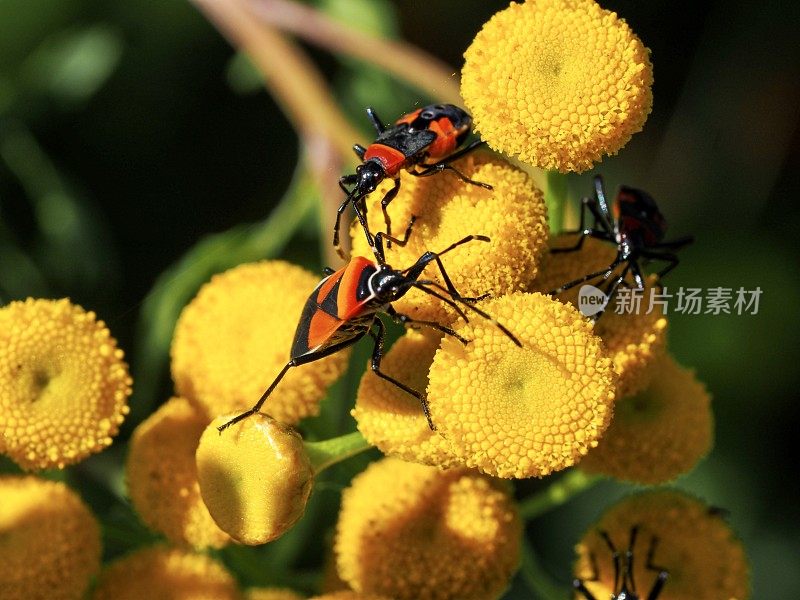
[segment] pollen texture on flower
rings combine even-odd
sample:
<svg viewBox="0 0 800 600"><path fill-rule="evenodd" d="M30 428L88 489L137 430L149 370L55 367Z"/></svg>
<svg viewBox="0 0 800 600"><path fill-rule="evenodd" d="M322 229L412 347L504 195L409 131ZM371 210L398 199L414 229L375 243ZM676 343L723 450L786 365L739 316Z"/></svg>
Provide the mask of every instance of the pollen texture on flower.
<svg viewBox="0 0 800 600"><path fill-rule="evenodd" d="M302 268L280 261L264 261L259 263L245 264L213 277L184 310L177 324L172 347L172 373L178 394L197 404L211 419L220 414L250 408L288 361L294 334L305 302L319 279ZM318 414L318 404L329 386L345 369L348 353L340 352L311 364L290 369L264 406L264 411L281 421L292 424L307 416Z"/></svg>
<svg viewBox="0 0 800 600"><path fill-rule="evenodd" d="M623 480L650 485L667 482L688 471L710 450L713 439L713 417L710 406L710 397L704 385L698 381L690 370L681 367L668 355L652 366L655 373L648 387L635 395L617 400L612 422L596 449L592 450L581 463L581 469L591 473L599 473Z"/></svg>
<svg viewBox="0 0 800 600"><path fill-rule="evenodd" d="M649 279L645 290L635 292L641 299L636 307L636 300L631 300L632 305L619 313L616 308L618 299L611 299L603 315L595 324L595 334L601 337L612 360L617 374L617 397L621 398L635 393L645 388L654 371L648 368L664 354L666 343L667 320L660 305L654 302L652 311L649 302L653 290ZM608 243L588 237L580 250L566 253L549 253L545 256L539 276L532 282L531 290L547 293L581 277L602 270L610 265L616 257L616 248ZM582 285L578 285L555 296L560 300L578 306L578 296ZM573 235L562 235L554 238L551 243L552 248L568 248L573 246L578 238ZM599 284L596 278L586 283ZM633 281L628 277L628 284L634 285ZM619 266L614 272L620 274Z"/></svg>
<svg viewBox="0 0 800 600"><path fill-rule="evenodd" d="M472 297L490 293L497 296L524 289L536 274L540 257L547 245L546 210L542 193L527 174L487 152L474 152L454 163L454 167L473 180L493 185L492 191L464 182L452 173L444 172L435 176L420 178L401 172L401 190L389 206L393 235L401 237L412 216L417 216L406 246L393 245L386 253L387 262L396 268L408 268L427 251L440 252L469 235L482 235L490 238L491 242L471 241L443 255L442 261L455 287L462 296ZM393 305L397 310L417 319L452 321L456 314L444 304L419 290L413 289ZM387 230L379 202L394 183L386 180L367 200L369 224L373 232ZM372 257L361 226L356 222L352 228L353 254ZM443 285L444 282L434 260L423 273L420 279L431 279Z"/></svg>
<svg viewBox="0 0 800 600"><path fill-rule="evenodd" d="M151 598L168 598L172 600L237 600L241 597L235 580L222 564L208 556L181 549L155 546L137 551L113 562L102 571L94 592L93 600L139 600Z"/></svg>
<svg viewBox="0 0 800 600"><path fill-rule="evenodd" d="M643 125L651 109L653 73L648 50L624 20L590 0L531 0L523 3L511 3L509 7L495 14L483 27L465 53L461 91L467 108L472 114L478 131L492 148L544 169L583 172L607 154L616 154Z"/></svg>
<svg viewBox="0 0 800 600"><path fill-rule="evenodd" d="M445 338L430 368L428 398L433 420L441 434L452 442L457 454L470 466L497 477L516 478L542 476L571 466L596 445L611 419L615 378L610 360L605 356L600 339L593 334L591 324L572 307L542 295L519 293L480 303L480 307L508 328L523 345L518 347L490 321L476 317L468 323L458 322L455 331L470 341L466 346L453 339Z"/></svg>
<svg viewBox="0 0 800 600"><path fill-rule="evenodd" d="M373 464L355 478L343 496L336 537L335 548L340 576L356 591L382 594L397 600L481 600L498 597L507 586L518 565L521 534L521 523L509 491L503 483L464 469L442 470L393 458L387 458Z"/></svg>
<svg viewBox="0 0 800 600"><path fill-rule="evenodd" d="M1 476L0 481L0 596L5 600L26 600L34 598L45 598L55 600L73 600L82 598L92 578L99 569L101 552L100 529L94 517L76 494L62 483L42 480L31 476Z"/></svg>
<svg viewBox="0 0 800 600"><path fill-rule="evenodd" d="M0 452L8 455L24 469L60 468L78 462L110 445L129 409L126 403L131 391L131 380L123 355L104 323L98 320L93 312L88 312L64 299L57 301L30 299L13 303L0 309Z"/></svg>
<svg viewBox="0 0 800 600"><path fill-rule="evenodd" d="M419 400L403 390L376 375L369 368L362 378L352 415L356 419L359 430L369 442L386 454L396 456L402 459L445 468L464 464L455 455L448 440L439 433L430 429ZM424 393L428 384L428 371L441 339L441 334L428 330L408 330L405 335L396 342L382 360L381 371L411 387Z"/></svg>
<svg viewBox="0 0 800 600"><path fill-rule="evenodd" d="M639 590L649 590L659 571L646 568L648 551L653 548L652 563L668 571L669 575L659 600L746 600L750 597L749 566L742 545L723 518L719 511L678 490L660 490L633 495L612 506L585 535L576 548L578 556L574 571L576 576L584 579L586 587L598 598L608 598L613 590L614 573L611 552L598 532L605 531L622 555L628 548L632 526L638 526L638 532L634 549L634 576ZM588 581L592 574L591 554L598 567L599 581Z"/></svg>
<svg viewBox="0 0 800 600"><path fill-rule="evenodd" d="M241 543L251 545L262 544L280 537L303 515L313 484L313 471L300 436L288 426L265 415L258 413L220 432L217 428L233 418L234 414L220 416L207 427L201 438L196 453L198 476L202 497L212 517L222 530Z"/></svg>
<svg viewBox="0 0 800 600"><path fill-rule="evenodd" d="M216 525L201 498L194 455L208 420L185 399L176 397L171 399L137 427L131 439L126 468L128 491L134 507L144 523L153 529L162 533L174 544L187 544L198 548L223 546L229 542L229 537Z"/></svg>

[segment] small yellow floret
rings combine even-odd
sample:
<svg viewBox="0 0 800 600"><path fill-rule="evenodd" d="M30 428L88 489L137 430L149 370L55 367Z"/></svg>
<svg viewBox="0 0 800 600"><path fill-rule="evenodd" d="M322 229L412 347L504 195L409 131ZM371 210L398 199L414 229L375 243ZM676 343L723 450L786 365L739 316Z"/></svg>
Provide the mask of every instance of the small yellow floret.
<svg viewBox="0 0 800 600"><path fill-rule="evenodd" d="M651 110L653 73L648 50L624 20L590 0L530 0L521 4L515 3L494 15L483 27L465 53L461 91L467 108L473 115L477 129L492 148L544 169L581 172L589 169L605 155L614 155L642 127Z"/></svg>
<svg viewBox="0 0 800 600"><path fill-rule="evenodd" d="M97 319L93 312L88 312L64 299L56 301L29 298L25 301L14 302L0 309L0 452L8 455L25 470L61 467L78 462L110 445L129 409L126 403L131 391L131 380L123 355L105 324Z"/></svg>
<svg viewBox="0 0 800 600"><path fill-rule="evenodd" d="M682 368L668 355L651 367L655 373L648 387L636 395L620 399L616 403L612 422L596 449L592 450L581 463L581 469L587 472L604 474L618 479L649 485L667 482L692 469L700 459L709 452L713 439L713 417L710 406L710 397L704 385L696 380L692 371Z"/></svg>
<svg viewBox="0 0 800 600"><path fill-rule="evenodd" d="M433 420L441 434L451 441L458 455L468 465L495 476L508 478L539 477L571 466L596 445L611 419L615 380L610 360L605 355L600 339L593 334L591 324L572 307L542 295L519 293L480 303L480 307L506 326L523 344L519 348L491 322L478 317L456 324L455 331L470 341L466 346L451 338L444 339L430 369L428 399Z"/></svg>
<svg viewBox="0 0 800 600"><path fill-rule="evenodd" d="M438 432L431 430L418 399L378 376L368 369L362 378L352 414L358 424L358 428L367 440L386 454L412 461L446 468L464 464L455 455L449 441ZM414 389L424 393L428 385L428 371L441 339L441 334L428 330L408 330L404 336L395 343L383 359L381 366L383 372Z"/></svg>
<svg viewBox="0 0 800 600"><path fill-rule="evenodd" d="M438 252L469 235L484 235L490 237L490 242L472 241L449 252L441 259L457 291L468 297L490 293L497 296L524 289L536 274L540 257L547 245L546 209L542 193L527 174L502 159L485 152L475 152L454 163L455 167L471 179L493 185L492 191L462 181L453 174L447 172L424 178L417 178L402 172L400 192L389 206L393 235L401 237L412 215L417 216L407 246L393 245L386 253L387 262L396 268L408 268L427 250ZM418 290L413 289L394 305L397 310L417 319L452 321L456 314L443 303ZM387 180L366 199L371 232L387 230L379 202L394 183ZM360 224L356 222L352 229L354 255L373 257ZM420 278L443 282L435 263L431 263Z"/></svg>
<svg viewBox="0 0 800 600"><path fill-rule="evenodd" d="M584 536L576 548L579 557L574 568L576 576L584 579L586 587L598 598L609 598L612 592L614 572L611 553L598 532L605 531L622 555L622 561L628 548L631 528L638 525L638 534L634 552L634 578L639 589L649 591L658 572L646 569L647 555L651 544L655 541L652 563L668 571L669 575L659 600L746 600L750 597L749 566L742 545L718 511L682 492L675 490L661 490L633 495L614 505ZM591 554L598 566L599 582L587 581L593 574Z"/></svg>
<svg viewBox="0 0 800 600"><path fill-rule="evenodd" d="M245 264L213 277L184 310L177 324L172 347L172 372L178 394L201 406L211 419L220 414L250 408L288 361L293 338L304 304L320 279L302 268L280 261L264 261L259 263ZM293 424L306 416L318 414L318 401L325 395L327 388L343 371L347 363L348 352L339 352L329 357L301 367L290 369L267 402L263 410L282 422Z"/></svg>
<svg viewBox="0 0 800 600"><path fill-rule="evenodd" d="M335 545L340 576L357 591L382 594L397 600L481 600L498 597L507 586L518 565L521 536L521 523L509 489L503 483L463 469L441 470L392 458L387 458L373 464L355 478L343 495Z"/></svg>
<svg viewBox="0 0 800 600"><path fill-rule="evenodd" d="M249 588L244 595L244 600L304 600L305 597L289 589L279 588Z"/></svg>
<svg viewBox="0 0 800 600"><path fill-rule="evenodd" d="M220 416L207 427L200 440L196 455L200 491L212 517L222 530L241 543L251 545L262 544L280 537L302 517L313 483L313 470L299 435L288 426L265 415L258 413L220 432L216 429L230 420L234 414Z"/></svg>
<svg viewBox="0 0 800 600"><path fill-rule="evenodd" d="M171 399L137 427L132 436L126 466L128 490L134 507L146 525L162 533L174 544L187 544L197 548L225 546L230 539L213 521L200 495L195 458L195 453L201 436L207 424L207 418L192 407L186 399L176 397Z"/></svg>
<svg viewBox="0 0 800 600"><path fill-rule="evenodd" d="M82 598L92 578L100 568L101 541L99 527L94 517L76 494L62 483L41 480L34 477L1 476L0 481L0 597L4 600L27 600L35 598L45 598L53 600L73 600Z"/></svg>
<svg viewBox="0 0 800 600"><path fill-rule="evenodd" d="M92 600L141 600L164 598L171 600L237 600L241 598L235 579L220 563L208 556L179 549L156 546L134 552L112 563L102 571Z"/></svg>

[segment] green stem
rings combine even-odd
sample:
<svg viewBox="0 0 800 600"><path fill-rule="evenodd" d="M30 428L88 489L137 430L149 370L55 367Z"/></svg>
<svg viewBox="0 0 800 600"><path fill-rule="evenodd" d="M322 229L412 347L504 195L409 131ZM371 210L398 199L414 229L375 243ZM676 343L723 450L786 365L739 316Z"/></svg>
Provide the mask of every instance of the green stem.
<svg viewBox="0 0 800 600"><path fill-rule="evenodd" d="M327 468L364 451L372 447L363 437L359 431L318 442L304 442L305 449L310 458L315 474L319 474Z"/></svg>
<svg viewBox="0 0 800 600"><path fill-rule="evenodd" d="M550 485L547 489L524 500L520 504L520 513L524 520L532 520L554 508L563 504L573 497L592 486L602 479L602 476L587 475L578 469L573 469L565 474L565 476Z"/></svg>
<svg viewBox="0 0 800 600"><path fill-rule="evenodd" d="M539 561L532 547L528 541L524 539L522 551L522 559L521 574L527 586L534 595L537 600L565 600L569 597L566 588L555 581L543 567Z"/></svg>
<svg viewBox="0 0 800 600"><path fill-rule="evenodd" d="M564 216L568 193L568 182L567 175L554 171L547 171L547 191L545 197L548 213L550 231L553 234L559 233L563 228Z"/></svg>

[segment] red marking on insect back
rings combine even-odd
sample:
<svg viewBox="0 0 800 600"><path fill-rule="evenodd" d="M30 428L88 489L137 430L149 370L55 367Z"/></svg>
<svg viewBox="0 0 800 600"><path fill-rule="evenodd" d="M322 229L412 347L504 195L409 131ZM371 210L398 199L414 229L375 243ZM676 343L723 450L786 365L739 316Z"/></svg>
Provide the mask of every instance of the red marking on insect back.
<svg viewBox="0 0 800 600"><path fill-rule="evenodd" d="M364 161L368 160L372 158L377 158L383 166L387 176L394 177L405 164L406 158L401 151L378 143L373 143L367 149L364 155Z"/></svg>
<svg viewBox="0 0 800 600"><path fill-rule="evenodd" d="M408 124L410 125L414 120L416 120L423 109L421 108L413 112L406 114L396 121L395 125Z"/></svg>
<svg viewBox="0 0 800 600"><path fill-rule="evenodd" d="M330 293L333 288L343 275L344 269L343 268L330 275L319 288L316 300L318 304L321 304Z"/></svg>
<svg viewBox="0 0 800 600"><path fill-rule="evenodd" d="M311 318L308 331L308 341L307 345L310 350L328 341L335 331L341 327L343 321L321 310L317 310Z"/></svg>
<svg viewBox="0 0 800 600"><path fill-rule="evenodd" d="M338 318L345 320L353 318L362 310L365 300L358 300L357 293L361 275L365 268L374 265L371 261L363 257L354 257L346 267L338 290L337 299Z"/></svg>
<svg viewBox="0 0 800 600"><path fill-rule="evenodd" d="M433 144L428 148L428 156L432 158L438 158L446 156L453 152L457 145L458 130L454 126L448 117L443 117L430 123L429 128L437 134L437 137Z"/></svg>

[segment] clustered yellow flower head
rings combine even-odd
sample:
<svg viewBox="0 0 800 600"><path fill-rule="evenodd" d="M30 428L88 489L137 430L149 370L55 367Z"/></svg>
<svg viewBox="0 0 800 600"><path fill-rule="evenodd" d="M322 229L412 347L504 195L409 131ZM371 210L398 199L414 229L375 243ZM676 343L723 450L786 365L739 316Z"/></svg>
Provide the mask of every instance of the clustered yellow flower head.
<svg viewBox="0 0 800 600"><path fill-rule="evenodd" d="M104 569L100 576L92 598L96 600L135 600L163 598L167 597L171 600L239 600L241 596L236 581L223 565L206 555L163 546L156 546L136 551L112 563Z"/></svg>
<svg viewBox="0 0 800 600"><path fill-rule="evenodd" d="M132 384L123 355L104 323L98 320L93 312L88 312L64 299L56 301L29 298L0 308L0 452L6 454L25 469L63 468L105 448L110 445L129 409L126 403Z"/></svg>
<svg viewBox="0 0 800 600"><path fill-rule="evenodd" d="M213 277L183 311L177 324L172 346L172 373L178 395L185 397L203 409L210 419L220 414L250 408L288 361L295 330L305 303L320 279L302 268L280 261L264 261L239 266ZM308 365L290 369L262 409L278 420L292 424L307 416L318 414L318 404L330 384L340 376L346 366L348 353L343 351Z"/></svg>
<svg viewBox="0 0 800 600"><path fill-rule="evenodd" d="M456 454L470 466L492 475L507 478L540 477L573 465L594 447L610 421L614 396L615 378L610 360L605 355L601 341L592 331L592 326L575 308L540 294L517 293L481 303L480 307L509 328L523 345L517 348L492 322L479 318L455 324L456 332L470 341L466 346L447 336L434 358L429 374L428 400L433 421L441 434L451 442Z"/></svg>
<svg viewBox="0 0 800 600"><path fill-rule="evenodd" d="M605 531L624 558L629 543L631 527L639 526L633 559L635 580L639 590L649 590L658 572L646 569L648 551L654 542L652 563L668 571L669 575L659 600L747 600L750 595L749 567L743 547L721 515L719 511L678 490L660 490L632 495L610 508L592 528L588 530L576 548L578 556L574 572L597 598L608 598L613 590L614 571L611 552L598 532ZM598 569L599 581L588 581L593 573L592 554Z"/></svg>
<svg viewBox="0 0 800 600"><path fill-rule="evenodd" d="M198 548L223 546L229 542L229 537L216 525L201 498L195 461L195 453L201 436L207 424L207 419L184 398L175 397L171 399L137 427L131 439L126 466L126 475L129 494L134 507L144 523L153 529L162 533L174 544L187 544Z"/></svg>
<svg viewBox="0 0 800 600"><path fill-rule="evenodd" d="M483 27L466 51L462 77L461 93L482 137L492 148L544 169L582 172L590 168L606 154L615 154L642 127L651 109L653 73L648 50L624 20L590 0L529 0L520 4L512 2L509 7L495 14Z"/></svg>
<svg viewBox="0 0 800 600"><path fill-rule="evenodd" d="M42 480L31 476L1 476L0 481L0 597L6 600L27 600L33 598L47 598L53 600L70 600L82 597L100 566L101 543L99 527L94 517L78 496L62 483Z"/></svg>
<svg viewBox="0 0 800 600"><path fill-rule="evenodd" d="M355 478L343 495L335 543L339 574L356 592L381 594L396 600L482 600L498 597L507 586L519 563L521 525L515 505L507 487L503 483L464 469L441 470L392 458L387 458L372 464Z"/></svg>
<svg viewBox="0 0 800 600"><path fill-rule="evenodd" d="M654 374L649 386L638 394L618 400L615 405L613 420L598 446L585 457L580 468L587 472L604 474L618 479L649 485L667 482L692 469L700 459L709 452L713 439L713 417L710 406L710 397L704 385L697 380L691 371L680 366L668 355L652 366Z"/></svg>
<svg viewBox="0 0 800 600"><path fill-rule="evenodd" d="M649 278L646 290L637 293L642 297L639 309L632 312L617 313L614 299L609 303L602 317L595 323L595 332L603 341L617 373L617 397L621 398L635 393L645 388L654 372L650 367L665 353L667 320L660 305L655 304L650 312L649 301L653 280ZM612 245L593 238L586 238L580 250L566 253L547 253L538 277L531 284L532 290L548 293L587 274L599 271L609 266L616 257L616 249ZM551 248L569 248L574 246L578 238L573 235L562 235L552 238ZM555 296L560 300L577 306L580 284ZM588 282L596 285L599 280L595 279ZM618 267L614 274L621 273Z"/></svg>
<svg viewBox="0 0 800 600"><path fill-rule="evenodd" d="M426 251L439 252L469 235L482 235L490 238L490 242L472 241L449 252L441 259L456 289L464 296L475 297L488 293L497 296L524 289L536 274L540 257L547 244L546 210L542 193L527 174L502 159L485 152L474 152L452 164L467 177L493 186L492 190L464 182L455 175L446 171L434 177L417 178L402 171L400 192L389 205L393 236L401 237L412 216L417 217L405 247L394 245L386 252L387 262L395 268L408 268ZM399 311L417 319L445 321L455 319L455 313L439 301L419 290L413 289L393 305ZM386 231L380 201L394 183L387 180L366 199L371 231ZM360 225L356 221L352 230L354 255L373 257ZM420 278L444 283L435 263L431 263Z"/></svg>

